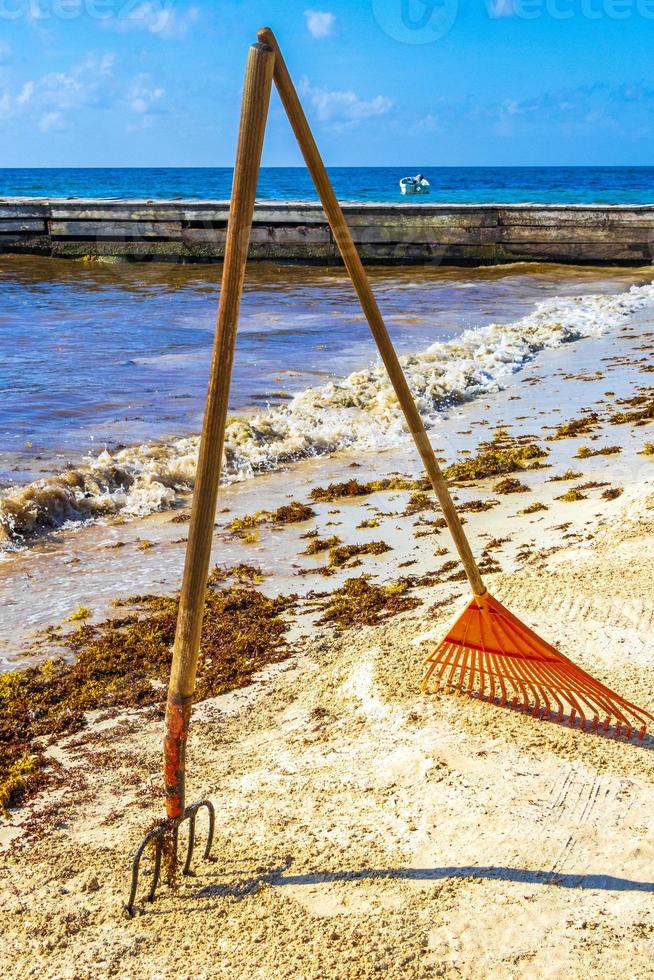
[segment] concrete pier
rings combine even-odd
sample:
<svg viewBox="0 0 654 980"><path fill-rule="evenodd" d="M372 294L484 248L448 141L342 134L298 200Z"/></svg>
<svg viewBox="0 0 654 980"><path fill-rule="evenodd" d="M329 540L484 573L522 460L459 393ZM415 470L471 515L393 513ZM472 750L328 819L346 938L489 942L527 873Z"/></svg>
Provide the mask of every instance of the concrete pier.
<svg viewBox="0 0 654 980"><path fill-rule="evenodd" d="M654 205L574 205L434 204L421 202L344 204L344 212L364 261L371 264L422 264L481 265L521 261L617 265L645 265L654 262ZM201 262L222 260L229 207L228 201L174 201L0 198L0 252L34 253L56 257ZM321 206L310 202L257 202L250 254L253 260L337 265L339 256Z"/></svg>

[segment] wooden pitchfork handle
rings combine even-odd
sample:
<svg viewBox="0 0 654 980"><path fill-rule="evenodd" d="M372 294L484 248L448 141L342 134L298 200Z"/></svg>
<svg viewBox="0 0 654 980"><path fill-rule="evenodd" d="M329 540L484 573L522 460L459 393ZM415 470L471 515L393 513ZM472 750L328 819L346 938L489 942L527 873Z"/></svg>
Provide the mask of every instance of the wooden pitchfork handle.
<svg viewBox="0 0 654 980"><path fill-rule="evenodd" d="M319 196L333 235L360 302L424 466L436 494L474 594L480 596L486 592L481 575L413 397L373 293L341 208L336 196L273 31L269 28L261 28L257 38L275 51L274 81Z"/></svg>
<svg viewBox="0 0 654 980"><path fill-rule="evenodd" d="M168 695L164 749L164 769L167 814L171 820L185 813L185 752L194 689L205 601L205 594L223 453L230 384L239 314L264 136L270 100L275 55L270 46L259 42L250 48L243 93L241 117L223 269L222 282L210 379L200 446Z"/></svg>

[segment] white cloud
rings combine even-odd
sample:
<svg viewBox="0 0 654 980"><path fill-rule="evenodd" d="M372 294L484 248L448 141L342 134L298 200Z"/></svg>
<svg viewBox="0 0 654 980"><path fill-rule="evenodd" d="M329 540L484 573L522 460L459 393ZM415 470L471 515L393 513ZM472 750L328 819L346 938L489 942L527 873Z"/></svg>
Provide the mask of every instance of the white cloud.
<svg viewBox="0 0 654 980"><path fill-rule="evenodd" d="M353 90L329 90L318 87L313 87L305 76L300 82L300 92L309 102L317 119L322 122L347 123L355 123L364 119L385 114L392 108L393 101L385 96L379 95L369 100L361 99Z"/></svg>
<svg viewBox="0 0 654 980"><path fill-rule="evenodd" d="M64 122L62 113L58 111L53 111L44 114L39 123L39 129L45 133L55 130L59 130L65 127L63 125Z"/></svg>
<svg viewBox="0 0 654 980"><path fill-rule="evenodd" d="M106 96L104 89L112 73L114 54L107 54L100 58L90 56L65 71L51 72L38 78L25 80L13 96L7 88L0 99L0 114L5 118L16 117L27 112L40 114L39 128L44 132L64 126L66 111L92 105L102 105Z"/></svg>
<svg viewBox="0 0 654 980"><path fill-rule="evenodd" d="M143 74L135 78L127 94L127 99L128 105L131 111L137 114L142 115L150 114L156 110L157 104L165 97L165 88L158 86L153 86L149 84L150 76Z"/></svg>
<svg viewBox="0 0 654 980"><path fill-rule="evenodd" d="M306 20L306 25L309 32L314 38L319 39L329 37L333 32L335 24L335 15L331 12L308 9L303 12Z"/></svg>
<svg viewBox="0 0 654 980"><path fill-rule="evenodd" d="M37 84L31 80L25 83L24 83L16 99L16 104L21 107L27 105L34 93Z"/></svg>
<svg viewBox="0 0 654 980"><path fill-rule="evenodd" d="M412 132L418 134L429 133L438 131L441 127L438 117L434 113L430 113L417 120L412 127Z"/></svg>
<svg viewBox="0 0 654 980"><path fill-rule="evenodd" d="M184 10L175 9L172 0L144 0L124 14L119 14L103 21L104 26L120 31L139 30L144 30L151 34L166 40L175 40L185 37L189 30L199 19L200 13L198 6L191 6Z"/></svg>

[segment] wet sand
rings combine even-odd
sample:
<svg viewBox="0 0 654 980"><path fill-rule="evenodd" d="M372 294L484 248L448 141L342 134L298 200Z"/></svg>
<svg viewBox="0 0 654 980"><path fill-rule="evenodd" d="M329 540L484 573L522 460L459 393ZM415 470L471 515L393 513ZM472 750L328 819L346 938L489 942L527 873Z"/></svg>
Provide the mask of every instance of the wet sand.
<svg viewBox="0 0 654 980"><path fill-rule="evenodd" d="M414 590L422 605L377 627L357 627L342 633L314 623L310 600L295 619L290 659L261 673L250 687L197 705L189 752L189 799L210 796L218 811L215 863L196 862L196 875L127 922L120 911L129 882L128 855L161 809L159 782L162 721L148 712L127 712L49 747L61 784L11 814L0 838L7 848L0 872L2 964L7 972L44 977L260 976L274 978L616 976L650 977L654 944L651 814L654 797L653 740L625 743L446 694L419 694L420 666L467 594L463 583L445 578L440 584ZM539 633L620 694L653 711L654 457L640 453L654 438L654 424L609 424L622 399L651 394L652 326L637 315L619 333L542 354L503 392L453 409L431 436L447 462L463 458L502 425L511 437L530 436L549 451L546 468L517 474L528 490L503 496L488 479L455 491L459 501L495 498L500 503L485 513L468 513L466 526L478 555L491 538L509 539L493 552L502 570L486 577L493 593ZM269 592L329 590L366 571L379 583L440 568L453 557L446 531L422 536L421 515L404 516L408 491L315 505L317 517L303 525L262 529L258 542L247 544L223 526L216 531L214 559L224 565L240 559L263 567ZM88 603L101 618L111 598L143 590L174 591L179 581L185 527L161 513L137 524L81 530L40 545L22 567L20 555L4 566L0 586L16 641L5 653L13 658L28 632ZM350 470L351 456L304 465L284 473L226 490L221 521L294 499L307 500L311 487L354 474L359 481L397 471L419 475L409 443ZM384 539L393 550L329 577L295 574L327 560L299 555L312 528L352 543ZM581 417L586 409L599 417L587 434L549 442L557 426ZM579 456L582 445L592 452L618 445L619 454ZM58 587L49 606L37 599L55 579ZM577 501L555 499L592 482ZM580 476L551 482L569 468ZM356 527L371 518L381 522L374 529ZM146 537L154 546L141 551L137 539ZM548 509L522 513L536 501Z"/></svg>

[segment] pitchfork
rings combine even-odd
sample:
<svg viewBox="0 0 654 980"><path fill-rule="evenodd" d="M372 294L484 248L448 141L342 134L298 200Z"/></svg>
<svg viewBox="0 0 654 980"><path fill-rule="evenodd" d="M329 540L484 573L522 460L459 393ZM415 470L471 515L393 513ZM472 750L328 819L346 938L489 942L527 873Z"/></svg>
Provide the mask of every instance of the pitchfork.
<svg viewBox="0 0 654 980"><path fill-rule="evenodd" d="M164 750L164 773L167 819L148 833L134 855L130 896L125 909L133 915L141 858L148 845L154 846L154 867L148 900L154 900L164 854L168 855L173 877L177 863L177 849L180 826L189 820L189 836L183 874L189 874L194 850L196 817L200 809L206 808L209 815L209 830L204 856L210 856L215 820L214 807L207 800L185 806L185 755L198 660L205 594L222 461L230 384L237 328L262 150L273 77L274 52L267 44L257 43L250 48L243 93L241 116L214 348L196 478L167 702Z"/></svg>

